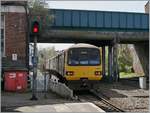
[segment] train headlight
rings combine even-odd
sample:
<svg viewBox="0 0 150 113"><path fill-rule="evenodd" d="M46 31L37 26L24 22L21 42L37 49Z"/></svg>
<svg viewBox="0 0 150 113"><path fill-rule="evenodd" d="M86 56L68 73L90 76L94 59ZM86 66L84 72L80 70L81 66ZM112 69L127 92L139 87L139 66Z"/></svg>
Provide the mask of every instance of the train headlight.
<svg viewBox="0 0 150 113"><path fill-rule="evenodd" d="M66 75L71 76L75 75L74 74L74 72L72 71L66 71Z"/></svg>
<svg viewBox="0 0 150 113"><path fill-rule="evenodd" d="M95 75L98 76L102 74L102 72L100 71L95 71Z"/></svg>

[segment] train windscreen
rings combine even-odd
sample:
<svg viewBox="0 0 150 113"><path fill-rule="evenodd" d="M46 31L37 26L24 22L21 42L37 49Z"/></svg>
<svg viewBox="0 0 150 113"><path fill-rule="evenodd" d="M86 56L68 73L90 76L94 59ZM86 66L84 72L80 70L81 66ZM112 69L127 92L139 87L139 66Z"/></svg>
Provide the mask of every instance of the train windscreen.
<svg viewBox="0 0 150 113"><path fill-rule="evenodd" d="M73 48L72 50L71 48L68 52L68 64L71 65L99 65L100 63L100 53L99 49L91 48Z"/></svg>

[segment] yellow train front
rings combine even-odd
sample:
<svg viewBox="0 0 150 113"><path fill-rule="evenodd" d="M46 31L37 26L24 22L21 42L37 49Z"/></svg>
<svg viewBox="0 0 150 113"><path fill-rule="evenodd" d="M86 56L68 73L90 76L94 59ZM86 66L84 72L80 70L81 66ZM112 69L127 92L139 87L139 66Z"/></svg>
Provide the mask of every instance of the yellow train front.
<svg viewBox="0 0 150 113"><path fill-rule="evenodd" d="M90 89L96 86L102 78L102 63L101 61L102 57L101 53L101 49L93 45L87 44L76 44L66 50L65 51L65 52L58 55L57 57L53 58L53 62L50 63L52 64L53 63L53 66L50 66L51 67L55 68L59 74L63 76L63 77L66 81L66 85L72 89L75 90ZM55 63L58 66L54 66Z"/></svg>

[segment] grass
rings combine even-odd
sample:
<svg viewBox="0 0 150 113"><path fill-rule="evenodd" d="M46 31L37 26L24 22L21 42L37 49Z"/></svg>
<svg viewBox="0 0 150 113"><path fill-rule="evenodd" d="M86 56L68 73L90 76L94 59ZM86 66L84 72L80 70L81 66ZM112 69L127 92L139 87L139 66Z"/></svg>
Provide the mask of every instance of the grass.
<svg viewBox="0 0 150 113"><path fill-rule="evenodd" d="M120 72L120 78L127 78L140 77L145 75L142 74L132 73Z"/></svg>

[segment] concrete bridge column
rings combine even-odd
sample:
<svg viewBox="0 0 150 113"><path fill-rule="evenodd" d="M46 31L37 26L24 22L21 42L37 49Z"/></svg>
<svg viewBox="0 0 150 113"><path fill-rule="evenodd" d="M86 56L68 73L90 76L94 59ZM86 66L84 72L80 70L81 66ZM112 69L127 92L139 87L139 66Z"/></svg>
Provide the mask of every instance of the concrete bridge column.
<svg viewBox="0 0 150 113"><path fill-rule="evenodd" d="M112 82L113 78L112 73L113 61L112 62L113 58L112 49L112 45L108 46L108 70L109 82Z"/></svg>
<svg viewBox="0 0 150 113"><path fill-rule="evenodd" d="M149 42L145 42L145 43L134 44L134 47L139 58L139 60L144 72L144 76L146 77L142 78L144 77L140 78L139 77L139 82L143 82L138 84L142 84L139 86L142 88L146 88L146 79L149 79ZM143 83L143 87L142 85Z"/></svg>
<svg viewBox="0 0 150 113"><path fill-rule="evenodd" d="M118 44L116 42L113 46L113 79L116 83L119 79L119 74L118 61Z"/></svg>
<svg viewBox="0 0 150 113"><path fill-rule="evenodd" d="M143 69L144 73L146 77L149 77L149 43L148 42L146 43L134 44L134 47L138 56Z"/></svg>

